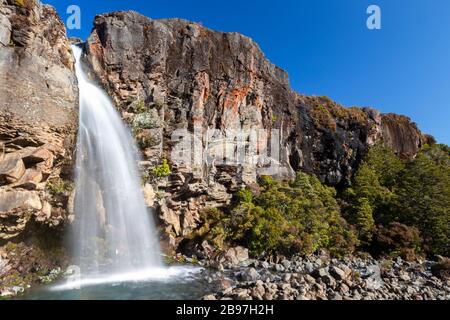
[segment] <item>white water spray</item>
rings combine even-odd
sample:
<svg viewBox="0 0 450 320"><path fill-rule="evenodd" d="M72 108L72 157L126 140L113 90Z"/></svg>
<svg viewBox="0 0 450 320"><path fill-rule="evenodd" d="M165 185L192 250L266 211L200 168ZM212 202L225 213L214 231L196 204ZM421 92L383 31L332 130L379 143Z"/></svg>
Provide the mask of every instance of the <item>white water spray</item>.
<svg viewBox="0 0 450 320"><path fill-rule="evenodd" d="M90 81L81 64L82 49L76 46L72 46L76 61L76 74L78 79L80 100L79 113L79 128L77 148L75 212L74 228L72 233L75 257L79 259L78 263L81 268L82 277L107 276L117 274L127 274L162 267L159 245L151 214L146 206L141 188L137 165L138 159L134 142L128 129L126 128L106 93Z"/></svg>

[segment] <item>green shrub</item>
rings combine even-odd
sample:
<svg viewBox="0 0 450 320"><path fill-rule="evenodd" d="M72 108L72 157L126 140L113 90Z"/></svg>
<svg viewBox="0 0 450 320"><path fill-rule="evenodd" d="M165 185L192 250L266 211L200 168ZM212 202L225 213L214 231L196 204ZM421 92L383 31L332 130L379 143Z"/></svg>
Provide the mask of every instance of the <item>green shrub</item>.
<svg viewBox="0 0 450 320"><path fill-rule="evenodd" d="M171 174L171 170L169 165L166 159L162 159L162 163L154 168L153 170L153 174L158 178L164 178L170 175Z"/></svg>
<svg viewBox="0 0 450 320"><path fill-rule="evenodd" d="M143 99L139 99L136 103L135 107L135 111L138 113L144 113L146 110L145 103Z"/></svg>
<svg viewBox="0 0 450 320"><path fill-rule="evenodd" d="M56 195L62 195L72 191L73 187L71 182L63 180L64 179L58 179L53 181L49 181L46 186L46 188L51 194Z"/></svg>
<svg viewBox="0 0 450 320"><path fill-rule="evenodd" d="M252 192L248 189L241 189L237 194L237 196L236 196L239 203L252 203L253 201L253 197Z"/></svg>

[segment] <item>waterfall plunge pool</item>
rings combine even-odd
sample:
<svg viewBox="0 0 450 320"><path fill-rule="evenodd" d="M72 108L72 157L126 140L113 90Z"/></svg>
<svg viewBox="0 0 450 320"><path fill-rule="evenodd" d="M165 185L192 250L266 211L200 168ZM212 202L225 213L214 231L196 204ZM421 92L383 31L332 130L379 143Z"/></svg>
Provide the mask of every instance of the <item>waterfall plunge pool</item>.
<svg viewBox="0 0 450 320"><path fill-rule="evenodd" d="M16 299L35 300L198 300L208 293L211 286L207 281L207 275L209 271L201 267L189 266L172 266L165 268L154 268L135 272L115 274L109 274L105 276L83 278L73 281L74 280L63 279L52 284L33 287L22 296Z"/></svg>

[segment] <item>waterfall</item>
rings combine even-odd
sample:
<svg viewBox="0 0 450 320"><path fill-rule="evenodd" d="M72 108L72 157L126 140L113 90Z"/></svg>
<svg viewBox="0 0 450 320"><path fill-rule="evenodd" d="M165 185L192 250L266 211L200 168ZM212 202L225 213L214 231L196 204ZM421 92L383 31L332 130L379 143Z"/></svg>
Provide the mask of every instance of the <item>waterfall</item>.
<svg viewBox="0 0 450 320"><path fill-rule="evenodd" d="M138 162L137 150L130 132L123 122L106 93L90 81L81 64L82 48L72 46L76 61L76 74L79 86L79 129L77 145L76 184L74 207L75 219L73 223L72 240L74 254L83 276L100 276L138 272L143 270L162 267L159 244L150 210L146 208L137 166Z"/></svg>

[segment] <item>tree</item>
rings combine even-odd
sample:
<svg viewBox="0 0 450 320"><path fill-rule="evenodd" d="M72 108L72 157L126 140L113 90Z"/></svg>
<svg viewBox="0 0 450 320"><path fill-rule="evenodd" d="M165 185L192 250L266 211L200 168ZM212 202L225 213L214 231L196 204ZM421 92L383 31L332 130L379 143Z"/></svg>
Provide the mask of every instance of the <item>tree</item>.
<svg viewBox="0 0 450 320"><path fill-rule="evenodd" d="M355 217L356 223L357 231L359 239L365 244L369 244L371 242L372 238L375 228L375 222L373 216L373 210L372 206L367 198L358 198L358 204L356 207L356 219Z"/></svg>
<svg viewBox="0 0 450 320"><path fill-rule="evenodd" d="M345 191L344 197L348 204L344 209L346 218L358 229L357 233L361 244L365 246L370 245L375 228L375 224L387 224L395 220L395 212L394 207L396 196L395 189L398 181L405 168L403 161L397 157L393 151L381 144L377 144L370 149L357 170L352 187Z"/></svg>
<svg viewBox="0 0 450 320"><path fill-rule="evenodd" d="M365 162L374 172L380 184L381 185L388 188L392 188L396 185L401 174L405 168L405 164L394 152L391 148L385 146L384 144L378 143L369 150L365 158Z"/></svg>
<svg viewBox="0 0 450 320"><path fill-rule="evenodd" d="M417 157L416 159L409 163L400 183L398 190L398 196L397 209L399 213L399 220L408 225L415 226L420 230L426 246L429 252L435 254L450 255L450 157L447 146L436 145L434 146L425 148Z"/></svg>

